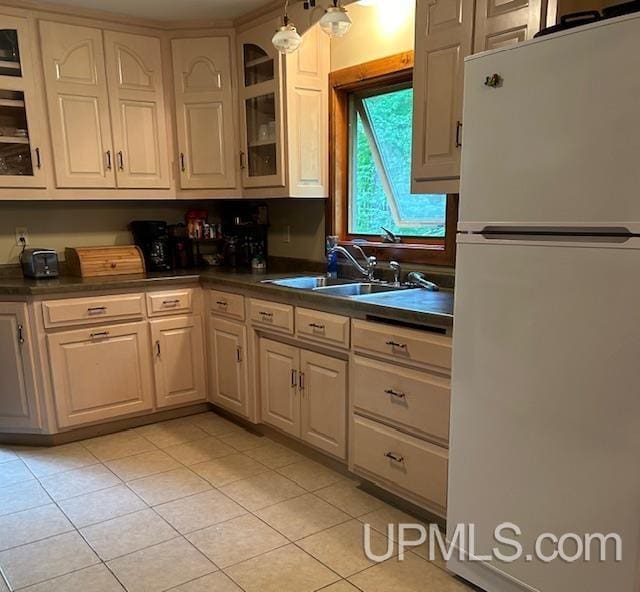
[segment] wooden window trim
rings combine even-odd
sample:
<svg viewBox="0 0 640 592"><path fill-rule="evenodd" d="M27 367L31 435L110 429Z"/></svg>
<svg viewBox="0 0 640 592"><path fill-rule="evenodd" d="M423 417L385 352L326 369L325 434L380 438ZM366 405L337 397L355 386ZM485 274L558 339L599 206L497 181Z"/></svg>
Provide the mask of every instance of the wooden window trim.
<svg viewBox="0 0 640 592"><path fill-rule="evenodd" d="M342 242L350 242L353 238L366 239L369 243L368 252L374 250L373 254L381 260L397 260L409 263L452 266L455 262L456 230L458 215L458 195L447 195L446 227L445 239L429 238L412 238L410 243L393 244L381 242L380 236L349 235L348 230L348 211L350 166L349 133L349 94L355 91L364 91L383 85L391 86L413 81L414 52L410 51L332 72L329 78L330 135L329 139L330 175L330 194L326 204L326 235L337 234Z"/></svg>

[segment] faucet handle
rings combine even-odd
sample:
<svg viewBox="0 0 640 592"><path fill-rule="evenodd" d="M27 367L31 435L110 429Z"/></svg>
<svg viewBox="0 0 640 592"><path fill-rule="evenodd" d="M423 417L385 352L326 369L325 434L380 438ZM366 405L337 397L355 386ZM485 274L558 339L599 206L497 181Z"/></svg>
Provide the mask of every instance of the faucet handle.
<svg viewBox="0 0 640 592"><path fill-rule="evenodd" d="M390 269L394 272L394 282L395 286L400 284L401 264L396 261L393 260L389 262L389 264Z"/></svg>
<svg viewBox="0 0 640 592"><path fill-rule="evenodd" d="M377 259L376 257L372 255L373 256L366 256L367 266L368 278L369 282L374 280L374 276L375 270L377 266Z"/></svg>

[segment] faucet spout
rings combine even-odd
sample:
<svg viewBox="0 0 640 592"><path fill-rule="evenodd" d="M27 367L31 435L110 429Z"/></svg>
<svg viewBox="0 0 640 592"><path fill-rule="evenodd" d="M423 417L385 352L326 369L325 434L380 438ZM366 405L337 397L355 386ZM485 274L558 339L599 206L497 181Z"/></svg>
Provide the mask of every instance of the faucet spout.
<svg viewBox="0 0 640 592"><path fill-rule="evenodd" d="M360 264L352 254L344 247L340 245L337 245L331 248L331 253L340 253L354 266L359 273L366 277L371 282L374 278L374 274L377 263L376 257L372 256L367 256L359 245L352 245L358 249L365 259L365 263L366 267Z"/></svg>

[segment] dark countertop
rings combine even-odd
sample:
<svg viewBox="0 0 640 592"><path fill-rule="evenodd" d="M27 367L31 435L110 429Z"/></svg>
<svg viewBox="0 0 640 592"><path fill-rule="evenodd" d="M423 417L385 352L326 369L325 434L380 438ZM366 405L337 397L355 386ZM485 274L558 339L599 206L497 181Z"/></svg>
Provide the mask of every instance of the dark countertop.
<svg viewBox="0 0 640 592"><path fill-rule="evenodd" d="M262 282L267 279L306 275L322 275L317 273L292 272L257 274L246 271L237 271L218 269L165 272L96 278L82 278L66 276L51 280L34 280L0 275L0 296L28 296L65 295L112 290L181 286L200 283L207 287L241 291L257 298L262 298L359 318L376 318L450 329L453 324L453 292L448 290L432 292L421 289L412 289L353 297L344 297L324 294L307 290L288 288Z"/></svg>

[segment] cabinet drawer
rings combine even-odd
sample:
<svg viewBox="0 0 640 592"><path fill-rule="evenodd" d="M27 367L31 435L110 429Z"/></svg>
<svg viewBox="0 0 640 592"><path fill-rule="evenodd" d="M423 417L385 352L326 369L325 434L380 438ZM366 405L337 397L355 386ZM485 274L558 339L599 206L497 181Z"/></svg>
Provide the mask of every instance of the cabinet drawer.
<svg viewBox="0 0 640 592"><path fill-rule="evenodd" d="M357 351L373 353L404 362L422 364L450 371L452 350L451 338L447 336L434 334L413 329L409 329L365 321L354 320L352 324L352 334L353 348Z"/></svg>
<svg viewBox="0 0 640 592"><path fill-rule="evenodd" d="M355 408L384 420L415 431L420 435L436 439L445 443L449 440L450 392L450 380L441 378L416 370L412 370L357 356L353 356L353 403Z"/></svg>
<svg viewBox="0 0 640 592"><path fill-rule="evenodd" d="M187 314L193 312L193 289L185 289L183 290L147 293L148 312L149 316L159 316L175 314Z"/></svg>
<svg viewBox="0 0 640 592"><path fill-rule="evenodd" d="M251 299L249 307L250 319L254 325L262 326L289 333L293 333L294 327L294 315L292 306L283 304L255 299Z"/></svg>
<svg viewBox="0 0 640 592"><path fill-rule="evenodd" d="M209 307L210 311L217 315L224 316L241 320L245 320L244 296L236 294L213 290L209 290Z"/></svg>
<svg viewBox="0 0 640 592"><path fill-rule="evenodd" d="M301 308L296 308L295 316L296 332L299 337L336 346L348 348L350 340L350 319L342 316Z"/></svg>
<svg viewBox="0 0 640 592"><path fill-rule="evenodd" d="M448 453L446 449L423 441L362 417L354 416L353 431L352 465L356 471L361 470L388 483L391 487L396 486L427 501L440 509L446 508L448 468Z"/></svg>
<svg viewBox="0 0 640 592"><path fill-rule="evenodd" d="M120 320L142 318L144 314L144 296L140 294L123 294L125 295L67 299L46 301L43 304L44 323L46 328L98 323L107 320L115 321Z"/></svg>

